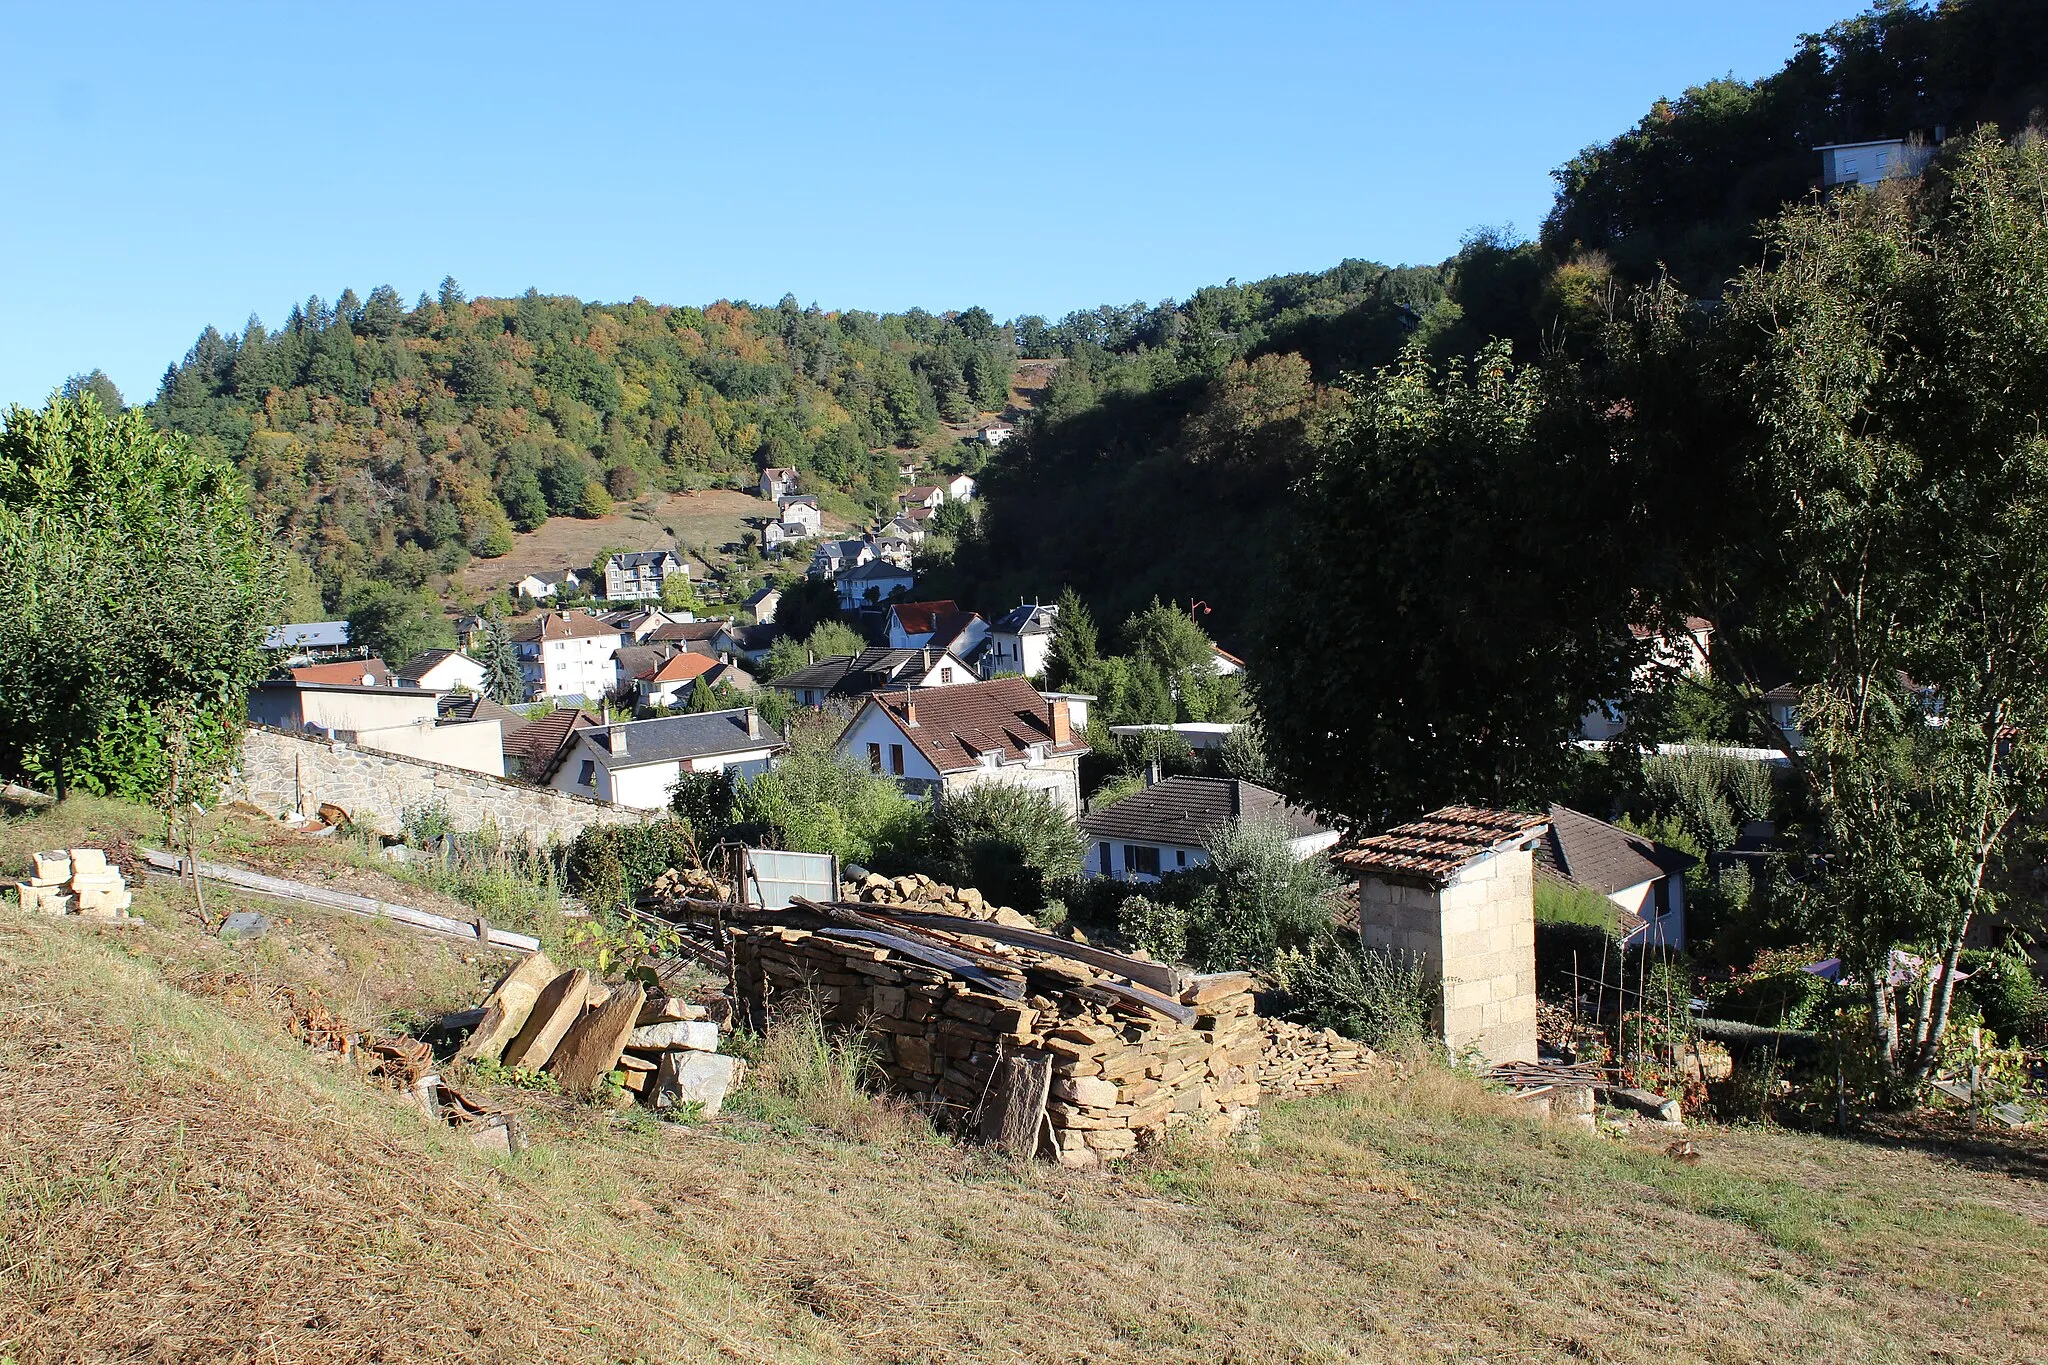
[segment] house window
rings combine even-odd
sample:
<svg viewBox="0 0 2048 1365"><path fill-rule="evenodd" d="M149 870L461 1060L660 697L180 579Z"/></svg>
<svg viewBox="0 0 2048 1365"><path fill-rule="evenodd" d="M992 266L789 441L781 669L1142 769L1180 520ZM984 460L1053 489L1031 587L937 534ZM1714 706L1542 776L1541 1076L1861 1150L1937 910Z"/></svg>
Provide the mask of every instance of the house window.
<svg viewBox="0 0 2048 1365"><path fill-rule="evenodd" d="M1660 919L1670 913L1671 905L1672 878L1668 876L1657 879L1653 884L1652 900L1654 917Z"/></svg>
<svg viewBox="0 0 2048 1365"><path fill-rule="evenodd" d="M1187 853L1185 849L1176 849L1175 852L1176 867L1186 868L1187 863Z"/></svg>
<svg viewBox="0 0 2048 1365"><path fill-rule="evenodd" d="M1111 845L1105 841L1098 845L1099 867L1102 876L1107 877L1112 874L1112 852Z"/></svg>
<svg viewBox="0 0 2048 1365"><path fill-rule="evenodd" d="M882 746L878 743L869 743L867 747L869 764L871 772L878 774L882 772Z"/></svg>
<svg viewBox="0 0 2048 1365"><path fill-rule="evenodd" d="M942 684L950 684L954 682L953 669L949 666L941 668L940 675Z"/></svg>
<svg viewBox="0 0 2048 1365"><path fill-rule="evenodd" d="M577 781L580 786L594 786L595 764L593 760L584 760L581 764Z"/></svg>
<svg viewBox="0 0 2048 1365"><path fill-rule="evenodd" d="M1157 877L1161 871L1160 851L1157 847L1126 844L1123 849L1126 874L1142 874Z"/></svg>
<svg viewBox="0 0 2048 1365"><path fill-rule="evenodd" d="M903 746L899 744L891 744L890 751L891 772L895 775L902 776L905 771L904 755Z"/></svg>

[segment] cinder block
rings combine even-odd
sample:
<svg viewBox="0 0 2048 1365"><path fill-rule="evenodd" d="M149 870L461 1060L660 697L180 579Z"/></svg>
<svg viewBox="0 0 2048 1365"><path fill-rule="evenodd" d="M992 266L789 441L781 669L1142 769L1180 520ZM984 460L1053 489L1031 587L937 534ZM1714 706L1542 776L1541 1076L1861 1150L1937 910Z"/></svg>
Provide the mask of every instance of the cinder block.
<svg viewBox="0 0 2048 1365"><path fill-rule="evenodd" d="M107 865L104 851L96 848L74 848L69 850L74 876L81 875L91 876L106 873Z"/></svg>

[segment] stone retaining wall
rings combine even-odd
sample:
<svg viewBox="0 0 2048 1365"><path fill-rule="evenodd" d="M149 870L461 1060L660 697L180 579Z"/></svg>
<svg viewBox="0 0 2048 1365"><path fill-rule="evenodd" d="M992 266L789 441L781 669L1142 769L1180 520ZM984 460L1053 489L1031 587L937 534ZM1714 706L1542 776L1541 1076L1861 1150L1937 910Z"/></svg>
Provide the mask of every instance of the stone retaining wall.
<svg viewBox="0 0 2048 1365"><path fill-rule="evenodd" d="M239 768L226 785L226 796L280 816L295 810L311 817L323 802L340 807L356 822L386 834L400 834L405 810L439 804L456 830L471 831L490 824L504 837L522 837L534 843L567 842L592 824L645 823L656 814L434 763L360 749L341 742L251 725L245 732Z"/></svg>

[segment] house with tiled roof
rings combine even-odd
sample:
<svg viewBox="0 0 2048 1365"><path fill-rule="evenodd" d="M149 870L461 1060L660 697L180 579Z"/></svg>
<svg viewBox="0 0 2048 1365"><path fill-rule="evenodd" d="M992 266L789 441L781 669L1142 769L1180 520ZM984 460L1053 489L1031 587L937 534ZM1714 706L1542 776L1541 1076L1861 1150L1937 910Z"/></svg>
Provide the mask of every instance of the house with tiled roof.
<svg viewBox="0 0 2048 1365"><path fill-rule="evenodd" d="M571 732L601 724L597 719L577 708L564 708L505 729L502 740L505 774L537 784L546 784L568 750Z"/></svg>
<svg viewBox="0 0 2048 1365"><path fill-rule="evenodd" d="M661 600L665 583L671 576L679 576L687 583L690 571L686 562L671 549L619 553L608 556L603 566L604 594L609 602Z"/></svg>
<svg viewBox="0 0 2048 1365"><path fill-rule="evenodd" d="M966 661L943 650L871 648L856 655L827 656L773 680L768 685L785 692L801 705L819 707L830 701L859 698L878 691L957 686L977 680L974 669Z"/></svg>
<svg viewBox="0 0 2048 1365"><path fill-rule="evenodd" d="M686 774L727 773L740 778L765 772L773 755L783 747L780 739L750 707L576 728L546 783L559 790L645 810L666 809L679 779Z"/></svg>
<svg viewBox="0 0 2048 1365"><path fill-rule="evenodd" d="M849 610L864 606L873 606L908 593L914 588L915 578L908 569L878 557L866 563L839 572L834 579L841 607Z"/></svg>
<svg viewBox="0 0 2048 1365"><path fill-rule="evenodd" d="M929 484L913 486L900 495L902 502L909 507L934 511L946 501L946 490L941 485Z"/></svg>
<svg viewBox="0 0 2048 1365"><path fill-rule="evenodd" d="M951 652L972 663L990 634L990 624L977 613L962 610L956 602L948 599L922 602L896 602L889 606L884 618L885 640L892 648L927 648Z"/></svg>
<svg viewBox="0 0 2048 1365"><path fill-rule="evenodd" d="M696 682L723 667L718 659L706 654L676 651L649 669L634 675L638 704L646 708L679 706L686 699Z"/></svg>
<svg viewBox="0 0 2048 1365"><path fill-rule="evenodd" d="M770 467L763 470L758 485L759 496L774 503L795 493L798 483L798 470L790 467Z"/></svg>
<svg viewBox="0 0 2048 1365"><path fill-rule="evenodd" d="M1145 881L1208 864L1212 842L1234 823L1274 825L1286 832L1295 857L1306 860L1336 844L1338 832L1268 788L1241 779L1173 776L1153 779L1143 789L1082 815L1079 826L1092 845L1084 868L1089 876Z"/></svg>
<svg viewBox="0 0 2048 1365"><path fill-rule="evenodd" d="M445 691L461 688L474 692L483 690L486 673L481 664L456 650L437 648L424 651L410 660L393 674L396 685Z"/></svg>
<svg viewBox="0 0 2048 1365"><path fill-rule="evenodd" d="M626 641L620 629L588 612L574 609L566 611L544 611L516 631L512 637L530 698L595 699L610 695L619 685L613 655Z"/></svg>
<svg viewBox="0 0 2048 1365"><path fill-rule="evenodd" d="M1685 874L1699 862L1693 855L1650 838L1567 807L1551 805L1547 835L1536 846L1536 876L1587 890L1608 899L1616 908L1617 930L1625 943L1637 946L1661 946L1682 951L1686 943Z"/></svg>
<svg viewBox="0 0 2048 1365"><path fill-rule="evenodd" d="M1011 677L956 686L872 693L838 739L838 752L874 771L894 777L907 792L923 796L966 790L985 783L1003 783L1043 792L1071 813L1080 811L1079 760L1089 749L1066 697L1042 697L1024 678Z"/></svg>

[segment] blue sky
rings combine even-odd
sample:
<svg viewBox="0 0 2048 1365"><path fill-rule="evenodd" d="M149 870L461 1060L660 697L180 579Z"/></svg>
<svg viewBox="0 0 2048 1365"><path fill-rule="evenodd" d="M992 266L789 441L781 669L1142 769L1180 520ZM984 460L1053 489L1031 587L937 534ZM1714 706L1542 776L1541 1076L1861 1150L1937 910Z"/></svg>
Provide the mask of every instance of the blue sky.
<svg viewBox="0 0 2048 1365"><path fill-rule="evenodd" d="M237 330L252 311L275 325L296 299L389 283L410 299L451 272L472 295L544 292L680 303L795 297L830 308L987 307L999 317L1182 295L1203 284L1327 266L1350 255L1392 263L1440 261L1477 224L1535 230L1550 203L1552 167L1634 122L1653 99L1715 75L1759 76L1782 64L1797 37L1852 13L1853 0L1719 0L1715 3L1050 3L952 4L387 5L232 7L13 5L0 14L0 49L44 57L9 63L0 98L0 402L39 403L66 375L101 366L138 402L208 322Z"/></svg>

